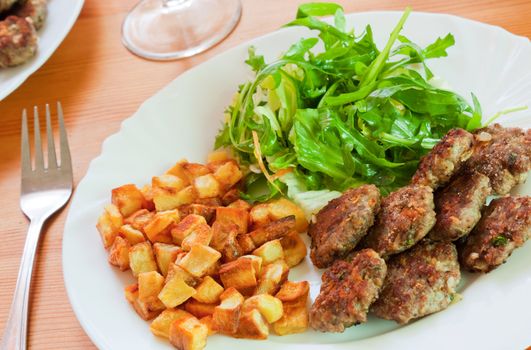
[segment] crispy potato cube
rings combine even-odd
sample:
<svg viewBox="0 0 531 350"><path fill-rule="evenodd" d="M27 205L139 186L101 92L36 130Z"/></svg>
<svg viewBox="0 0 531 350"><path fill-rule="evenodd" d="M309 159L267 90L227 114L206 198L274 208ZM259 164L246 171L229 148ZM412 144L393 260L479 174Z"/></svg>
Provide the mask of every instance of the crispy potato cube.
<svg viewBox="0 0 531 350"><path fill-rule="evenodd" d="M242 308L242 312L245 312L251 309L257 309L262 315L269 324L275 322L281 318L283 314L283 306L281 300L273 296L266 294L259 294L251 297L245 300Z"/></svg>
<svg viewBox="0 0 531 350"><path fill-rule="evenodd" d="M187 186L187 182L179 177L175 175L169 174L165 174L160 176L156 176L152 178L152 188L160 188L170 190L170 192L177 192Z"/></svg>
<svg viewBox="0 0 531 350"><path fill-rule="evenodd" d="M206 316L200 319L199 321L205 325L208 329L208 335L212 335L217 333L217 331L214 326L213 319L212 315L208 316Z"/></svg>
<svg viewBox="0 0 531 350"><path fill-rule="evenodd" d="M187 187L190 183L184 165L188 163L185 159L183 159L178 162L164 173L172 175L179 177L185 184Z"/></svg>
<svg viewBox="0 0 531 350"><path fill-rule="evenodd" d="M241 312L238 331L236 337L240 338L257 339L267 339L269 332L269 328L267 324L261 314L257 309L249 309L249 310Z"/></svg>
<svg viewBox="0 0 531 350"><path fill-rule="evenodd" d="M306 305L286 305L285 303L283 316L277 321L272 324L272 328L277 335L281 336L290 334L301 333L305 332L308 328L309 316L308 311Z"/></svg>
<svg viewBox="0 0 531 350"><path fill-rule="evenodd" d="M138 275L138 282L139 300L148 303L158 301L158 295L162 289L164 285L164 277L154 270L149 272L143 272Z"/></svg>
<svg viewBox="0 0 531 350"><path fill-rule="evenodd" d="M307 253L307 248L299 233L294 231L283 237L280 241L284 252L284 259L288 266L291 268L297 265L304 260Z"/></svg>
<svg viewBox="0 0 531 350"><path fill-rule="evenodd" d="M144 226L144 231L151 242L170 243L174 242L171 236L171 229L174 225L178 223L180 219L178 210L174 209L175 210L170 210L158 212L149 223Z"/></svg>
<svg viewBox="0 0 531 350"><path fill-rule="evenodd" d="M214 312L212 316L213 320L214 329L223 334L234 335L238 330L239 321L241 308L243 304L244 300L243 296L234 288L229 288L224 291L220 297L221 301L221 304L215 307Z"/></svg>
<svg viewBox="0 0 531 350"><path fill-rule="evenodd" d="M174 263L170 263L168 269L165 282L166 283L173 278L173 277L178 276L184 280L187 284L193 287L197 285L198 281L195 277L185 270L179 266Z"/></svg>
<svg viewBox="0 0 531 350"><path fill-rule="evenodd" d="M119 210L123 217L127 217L137 211L143 208L144 203L145 199L141 191L133 184L127 184L112 190L112 202Z"/></svg>
<svg viewBox="0 0 531 350"><path fill-rule="evenodd" d="M118 267L120 270L124 271L129 268L129 251L131 246L128 241L121 237L116 235L113 245L111 246L108 258L109 263L113 265Z"/></svg>
<svg viewBox="0 0 531 350"><path fill-rule="evenodd" d="M187 318L180 318L173 322L170 327L169 338L171 344L180 350L201 350L205 348L208 334L208 328L195 317L191 317Z"/></svg>
<svg viewBox="0 0 531 350"><path fill-rule="evenodd" d="M158 267L164 277L168 274L168 269L171 263L175 262L177 255L183 250L177 246L170 244L159 243L155 243L153 246L154 253Z"/></svg>
<svg viewBox="0 0 531 350"><path fill-rule="evenodd" d="M258 248L254 250L252 254L258 256L262 258L262 264L267 265L279 259L284 259L284 254L282 246L280 240L276 239L265 243Z"/></svg>
<svg viewBox="0 0 531 350"><path fill-rule="evenodd" d="M239 244L237 240L238 234L238 226L230 222L221 222L215 221L212 227L212 239L210 245L215 249L221 252L223 257L223 262L232 261L236 259L244 253Z"/></svg>
<svg viewBox="0 0 531 350"><path fill-rule="evenodd" d="M238 188L234 187L226 192L222 197L222 204L225 206L229 206L230 204L240 200L240 191ZM248 211L250 208L250 204L249 206ZM243 201L246 203L248 202Z"/></svg>
<svg viewBox="0 0 531 350"><path fill-rule="evenodd" d="M238 226L238 234L243 234L247 233L248 227L249 214L246 209L225 207L217 207L216 210L216 222L228 223L232 223Z"/></svg>
<svg viewBox="0 0 531 350"><path fill-rule="evenodd" d="M106 249L111 246L114 242L115 238L118 234L119 227L114 226L113 221L107 211L104 211L98 220L96 227L100 233L102 240L103 244Z"/></svg>
<svg viewBox="0 0 531 350"><path fill-rule="evenodd" d="M113 204L107 204L104 209L109 215L109 218L111 222L114 227L121 227L123 224L124 219L121 213L118 208Z"/></svg>
<svg viewBox="0 0 531 350"><path fill-rule="evenodd" d="M221 148L216 150L209 153L207 157L207 163L211 163L218 162L227 161L232 159L231 150Z"/></svg>
<svg viewBox="0 0 531 350"><path fill-rule="evenodd" d="M134 228L130 225L126 224L121 226L118 232L118 235L123 238L127 240L131 245L134 245L138 243L144 242L145 240L144 234L141 231Z"/></svg>
<svg viewBox="0 0 531 350"><path fill-rule="evenodd" d="M137 277L140 273L144 272L157 271L157 265L153 253L151 244L148 242L143 242L135 245L130 248L129 253L130 268L134 276Z"/></svg>
<svg viewBox="0 0 531 350"><path fill-rule="evenodd" d="M225 288L233 287L243 294L246 295L252 294L257 284L256 275L253 262L251 259L243 258L238 258L238 259L222 265L219 271L220 278Z"/></svg>
<svg viewBox="0 0 531 350"><path fill-rule="evenodd" d="M251 206L249 203L244 200L240 199L237 199L229 204L227 207L230 208L235 208L242 209L248 211L250 210Z"/></svg>
<svg viewBox="0 0 531 350"><path fill-rule="evenodd" d="M186 176L191 185L192 183L193 185L194 180L199 177L211 173L210 169L206 166L202 164L194 163L183 163L182 165Z"/></svg>
<svg viewBox="0 0 531 350"><path fill-rule="evenodd" d="M193 245L197 244L204 245L208 246L211 240L212 236L212 231L210 227L205 223L198 226L188 235L182 240L181 246L184 251L189 251Z"/></svg>
<svg viewBox="0 0 531 350"><path fill-rule="evenodd" d="M158 295L158 297L164 304L168 308L173 308L183 303L196 293L194 288L193 288L186 283L181 276L175 274L164 286Z"/></svg>
<svg viewBox="0 0 531 350"><path fill-rule="evenodd" d="M196 198L194 202L195 203L207 206L213 207L217 207L222 205L221 198L219 197L211 197L207 198Z"/></svg>
<svg viewBox="0 0 531 350"><path fill-rule="evenodd" d="M152 309L153 305L140 301L138 297L139 292L138 289L138 284L134 284L125 287L124 292L126 298L131 304L137 313L141 318L145 320L149 320L155 318L164 308L158 309L160 308Z"/></svg>
<svg viewBox="0 0 531 350"><path fill-rule="evenodd" d="M144 198L144 203L143 208L150 211L154 211L155 210L155 206L153 200L153 190L151 186L152 185L144 185L140 190Z"/></svg>
<svg viewBox="0 0 531 350"><path fill-rule="evenodd" d="M194 316L183 310L177 309L166 309L157 317L151 322L150 327L151 332L155 335L160 337L169 338L169 333L171 324L175 321L179 319L192 317Z"/></svg>
<svg viewBox="0 0 531 350"><path fill-rule="evenodd" d="M205 218L199 215L191 214L182 219L171 231L171 234L175 243L181 245L183 241L186 237L194 232L198 227L202 226L207 225Z"/></svg>
<svg viewBox="0 0 531 350"><path fill-rule="evenodd" d="M204 217L207 223L212 222L215 214L215 208L210 206L205 205L201 204L194 203L185 205L179 207L179 210L183 218L191 214L199 215Z"/></svg>
<svg viewBox="0 0 531 350"><path fill-rule="evenodd" d="M295 225L295 216L289 216L284 218L271 222L250 232L249 234L254 243L258 247L267 242L276 239L282 238L294 229Z"/></svg>
<svg viewBox="0 0 531 350"><path fill-rule="evenodd" d="M196 199L197 195L194 187L190 185L178 191L171 191L167 189L163 188L157 188L153 189L153 200L155 207L157 211L161 211L174 209L180 206L192 203Z"/></svg>
<svg viewBox="0 0 531 350"><path fill-rule="evenodd" d="M221 254L217 251L207 246L203 245L193 245L190 250L188 254L177 264L191 274L196 277L201 277L205 275L220 258Z"/></svg>
<svg viewBox="0 0 531 350"><path fill-rule="evenodd" d="M224 289L221 285L216 282L212 277L206 276L200 284L196 288L196 294L192 297L196 300L202 303L211 304L217 303L220 299L220 295L223 293Z"/></svg>
<svg viewBox="0 0 531 350"><path fill-rule="evenodd" d="M237 183L241 179L243 175L239 167L235 161L227 161L217 168L213 174L213 175L217 180L223 189L227 190Z"/></svg>
<svg viewBox="0 0 531 350"><path fill-rule="evenodd" d="M305 232L308 227L308 221L302 209L297 205L284 197L279 199L275 200L268 203L269 208L270 212L270 216L273 220L277 220L291 215L295 216L295 229L300 233Z"/></svg>
<svg viewBox="0 0 531 350"><path fill-rule="evenodd" d="M195 178L193 182L195 188L198 194L199 198L207 198L216 197L220 195L222 190L220 184L216 178L211 174L207 174L202 176Z"/></svg>
<svg viewBox="0 0 531 350"><path fill-rule="evenodd" d="M129 225L135 229L143 232L144 228L144 226L150 222L155 214L151 212L146 209L142 209L137 211L124 220L124 224L125 224Z"/></svg>
<svg viewBox="0 0 531 350"><path fill-rule="evenodd" d="M248 234L241 234L237 236L237 240L238 244L242 250L243 253L249 253L253 251L256 247L250 235Z"/></svg>
<svg viewBox="0 0 531 350"><path fill-rule="evenodd" d="M278 260L263 267L260 276L257 287L255 293L256 295L261 294L269 294L273 295L278 291L282 283L287 280L289 272L289 268L286 263L282 260Z"/></svg>
<svg viewBox="0 0 531 350"><path fill-rule="evenodd" d="M284 305L301 305L306 306L308 298L309 292L309 283L306 281L295 282L289 281L285 281L278 292L275 296L282 301Z"/></svg>
<svg viewBox="0 0 531 350"><path fill-rule="evenodd" d="M262 203L255 205L251 208L250 213L250 220L254 229L265 225L271 222L272 221L270 217L270 209L268 203Z"/></svg>
<svg viewBox="0 0 531 350"><path fill-rule="evenodd" d="M211 316L214 312L215 307L217 306L216 304L212 304L202 303L198 301L193 299L189 299L184 305L185 310L193 315L198 318L201 318L207 316Z"/></svg>
<svg viewBox="0 0 531 350"><path fill-rule="evenodd" d="M262 264L262 258L258 256L252 255L245 255L240 258L245 259L249 259L252 261L253 267L255 271L256 279L258 280L259 277L261 272Z"/></svg>

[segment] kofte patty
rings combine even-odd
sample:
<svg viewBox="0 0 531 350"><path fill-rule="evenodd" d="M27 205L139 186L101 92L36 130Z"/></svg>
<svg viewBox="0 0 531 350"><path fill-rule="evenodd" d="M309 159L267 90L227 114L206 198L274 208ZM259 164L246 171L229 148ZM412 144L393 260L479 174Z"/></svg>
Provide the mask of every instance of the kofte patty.
<svg viewBox="0 0 531 350"><path fill-rule="evenodd" d="M482 174L477 173L473 174L466 174L459 176L453 180L442 190L435 193L436 224L427 236L431 239L439 241L454 241L466 235L471 231L481 218L481 211L491 190L489 178Z"/></svg>
<svg viewBox="0 0 531 350"><path fill-rule="evenodd" d="M5 11L9 10L18 0L0 0L0 14Z"/></svg>
<svg viewBox="0 0 531 350"><path fill-rule="evenodd" d="M414 319L440 311L448 307L456 293L456 287L460 280L460 272L456 248L452 242L431 242L424 240L413 248L391 258L388 263L388 272L378 300L372 305L371 310L377 317L395 321L400 324L405 324Z"/></svg>
<svg viewBox="0 0 531 350"><path fill-rule="evenodd" d="M310 325L313 329L324 332L343 332L345 328L367 321L367 313L371 304L377 299L379 291L384 282L386 274L386 265L376 252L370 249L365 249L354 253L345 260L336 260L330 268L323 274L320 292L310 310Z"/></svg>
<svg viewBox="0 0 531 350"><path fill-rule="evenodd" d="M531 197L526 196L524 197L504 197L493 200L490 204L484 211L483 216L478 224L470 234L460 252L461 261L464 267L469 270L475 272L489 272L505 262L515 249L522 246L531 236Z"/></svg>
<svg viewBox="0 0 531 350"><path fill-rule="evenodd" d="M421 158L418 168L412 179L412 183L428 186L435 189L445 184L449 181L453 174L457 173L461 167L464 161L470 157L472 148L474 141L474 136L465 130L456 128L449 131L440 141L428 154Z"/></svg>
<svg viewBox="0 0 531 350"><path fill-rule="evenodd" d="M39 30L45 22L47 15L47 0L23 0L13 7L10 14L23 18L30 18L36 30Z"/></svg>
<svg viewBox="0 0 531 350"><path fill-rule="evenodd" d="M477 142L472 155L466 163L464 167L464 171L470 173L476 172L481 173L489 177L493 190L495 194L503 195L509 193L514 186L525 181L528 172L531 168L531 130L524 131L519 128L505 128L498 124L494 124L485 128L480 129L475 132Z"/></svg>
<svg viewBox="0 0 531 350"><path fill-rule="evenodd" d="M0 68L4 67L15 66L23 63L35 55L37 47L37 39L34 26L29 22L22 18L14 16L10 16L0 22Z"/></svg>
<svg viewBox="0 0 531 350"><path fill-rule="evenodd" d="M428 186L412 184L401 188L382 199L380 211L376 218L376 222L362 242L362 247L372 248L384 258L403 251L411 247L425 236L431 229L436 222L432 189Z"/></svg>
<svg viewBox="0 0 531 350"><path fill-rule="evenodd" d="M322 209L317 213L315 223L310 225L308 233L312 237L311 250L311 259L315 266L319 268L324 268L330 266L336 258L340 258L352 251L363 236L365 236L369 228L373 225L375 215L379 209L380 203L380 193L377 187L373 185L364 185L354 189L349 189L342 196L331 201Z"/></svg>

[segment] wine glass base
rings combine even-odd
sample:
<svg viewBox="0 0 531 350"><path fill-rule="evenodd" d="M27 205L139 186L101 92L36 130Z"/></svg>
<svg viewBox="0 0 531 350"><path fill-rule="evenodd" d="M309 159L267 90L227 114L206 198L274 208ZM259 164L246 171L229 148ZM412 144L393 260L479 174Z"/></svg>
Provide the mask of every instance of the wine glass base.
<svg viewBox="0 0 531 350"><path fill-rule="evenodd" d="M141 57L154 60L172 60L192 56L202 52L217 44L232 32L241 17L241 0L142 0L132 9L125 19L122 26L122 41L125 47L133 53Z"/></svg>

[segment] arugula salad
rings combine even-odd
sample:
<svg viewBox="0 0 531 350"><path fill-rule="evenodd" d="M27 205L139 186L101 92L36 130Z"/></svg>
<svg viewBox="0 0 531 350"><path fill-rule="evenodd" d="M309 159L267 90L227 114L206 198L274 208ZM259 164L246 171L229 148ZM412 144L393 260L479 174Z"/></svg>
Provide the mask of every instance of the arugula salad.
<svg viewBox="0 0 531 350"><path fill-rule="evenodd" d="M266 63L258 48L250 47L247 63L255 73L254 79L241 85L232 103L227 109L226 122L216 138L216 148L225 147L231 149L242 166L249 169L245 182L247 191L242 194L246 200L264 201L282 193L286 194L311 212L311 202L326 202L345 189L372 182L385 194L409 182L421 156L428 152L451 128L458 127L471 131L481 126L481 107L476 97L472 94L472 104L456 93L439 88L430 82L434 75L426 64L429 59L447 56L447 49L454 44L454 37L449 34L422 48L400 33L411 11L406 9L383 48L378 48L374 41L371 26L367 26L361 33L347 27L342 7L332 3L311 3L300 5L296 18L285 26L305 26L317 35L296 41L278 60ZM321 16L333 16L331 23L317 18Z"/></svg>

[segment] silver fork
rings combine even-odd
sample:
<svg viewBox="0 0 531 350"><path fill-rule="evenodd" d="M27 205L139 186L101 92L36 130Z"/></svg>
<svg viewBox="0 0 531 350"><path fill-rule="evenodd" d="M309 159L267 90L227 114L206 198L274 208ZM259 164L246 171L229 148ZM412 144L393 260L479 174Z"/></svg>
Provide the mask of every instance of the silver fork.
<svg viewBox="0 0 531 350"><path fill-rule="evenodd" d="M46 119L48 159L48 166L45 168L39 125L38 109L34 106L34 141L35 165L32 170L26 110L22 111L21 162L21 190L20 205L22 210L30 221L22 257L14 296L0 347L1 350L21 350L27 348L27 336L29 304L29 296L34 259L42 227L46 220L67 203L72 193L72 167L70 153L65 129L61 104L57 102L60 142L60 166L57 161L54 142L49 105L46 105Z"/></svg>

